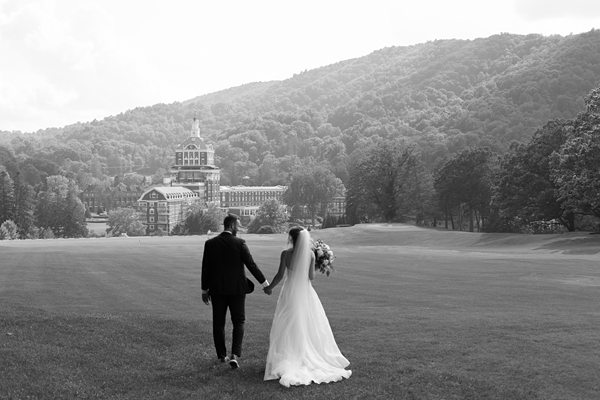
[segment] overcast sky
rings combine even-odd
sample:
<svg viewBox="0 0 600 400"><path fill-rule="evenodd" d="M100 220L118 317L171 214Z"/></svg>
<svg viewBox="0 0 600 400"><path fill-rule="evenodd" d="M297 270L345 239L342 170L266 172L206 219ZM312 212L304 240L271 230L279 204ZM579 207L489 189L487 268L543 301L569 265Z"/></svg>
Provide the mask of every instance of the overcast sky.
<svg viewBox="0 0 600 400"><path fill-rule="evenodd" d="M0 130L30 131L104 118L135 107L186 100L204 94L255 81L283 80L298 72L365 55L384 47L412 45L438 39L472 39L504 32L522 34L535 33L569 35L600 28L600 0L435 0L367 0L363 1L345 0L229 0L0 0Z"/></svg>

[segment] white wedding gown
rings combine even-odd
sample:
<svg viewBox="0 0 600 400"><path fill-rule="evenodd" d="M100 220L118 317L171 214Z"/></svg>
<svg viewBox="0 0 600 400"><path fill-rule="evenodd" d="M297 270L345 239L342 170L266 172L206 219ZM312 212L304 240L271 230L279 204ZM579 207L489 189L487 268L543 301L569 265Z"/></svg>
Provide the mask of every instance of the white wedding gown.
<svg viewBox="0 0 600 400"><path fill-rule="evenodd" d="M266 364L264 380L278 379L281 384L287 387L291 385L308 385L312 382L323 383L338 381L351 376L352 371L344 369L349 365L349 361L342 355L336 343L328 320L320 300L309 279L308 270L310 266L310 234L304 230L299 235L290 264L287 268L282 289L279 296L270 333L270 344Z"/></svg>

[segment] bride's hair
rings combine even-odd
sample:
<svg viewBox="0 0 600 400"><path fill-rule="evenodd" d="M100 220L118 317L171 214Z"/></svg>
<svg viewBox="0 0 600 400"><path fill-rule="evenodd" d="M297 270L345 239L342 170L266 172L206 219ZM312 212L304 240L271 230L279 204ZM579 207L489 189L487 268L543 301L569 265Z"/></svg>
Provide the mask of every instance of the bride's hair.
<svg viewBox="0 0 600 400"><path fill-rule="evenodd" d="M297 226L292 228L291 228L289 232L289 236L291 240L292 246L295 246L297 240L301 231L305 229L304 228Z"/></svg>

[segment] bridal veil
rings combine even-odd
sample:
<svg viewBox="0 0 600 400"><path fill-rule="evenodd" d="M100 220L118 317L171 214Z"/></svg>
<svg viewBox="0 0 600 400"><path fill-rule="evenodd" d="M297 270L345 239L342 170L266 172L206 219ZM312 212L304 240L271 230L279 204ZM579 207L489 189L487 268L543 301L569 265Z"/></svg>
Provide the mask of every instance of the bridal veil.
<svg viewBox="0 0 600 400"><path fill-rule="evenodd" d="M320 300L309 279L309 269L311 265L311 239L308 231L301 230L294 246L290 264L286 270L286 276L278 300L270 333L270 343L264 378L265 380L278 379L282 385L289 387L291 385L307 385L312 382L319 383L338 381L351 376L351 371L345 369L350 362L342 355L336 343L328 320Z"/></svg>

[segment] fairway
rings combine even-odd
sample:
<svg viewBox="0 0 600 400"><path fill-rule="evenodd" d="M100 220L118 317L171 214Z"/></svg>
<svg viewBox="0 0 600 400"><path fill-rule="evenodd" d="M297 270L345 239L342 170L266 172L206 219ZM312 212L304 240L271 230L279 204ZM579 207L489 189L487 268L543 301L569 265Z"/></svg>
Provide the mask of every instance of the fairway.
<svg viewBox="0 0 600 400"><path fill-rule="evenodd" d="M286 389L274 381L262 382L270 325L280 287L269 297L258 290L246 300L246 330L241 370L233 371L217 363L212 342L211 311L200 299L200 266L205 236L0 241L0 399L240 399L480 399L600 399L600 234L535 235L489 234L438 231L399 224L374 224L312 232L314 238L321 238L331 245L337 257L333 276L318 275L313 283L320 297L342 353L351 361L352 377L339 383ZM286 235L244 235L255 260L270 281L277 270L279 254L286 245ZM228 344L231 324L228 320Z"/></svg>

